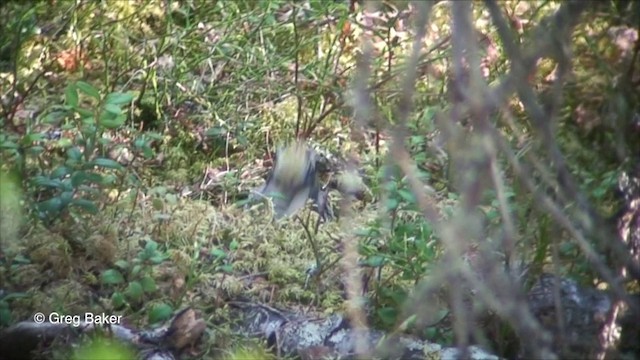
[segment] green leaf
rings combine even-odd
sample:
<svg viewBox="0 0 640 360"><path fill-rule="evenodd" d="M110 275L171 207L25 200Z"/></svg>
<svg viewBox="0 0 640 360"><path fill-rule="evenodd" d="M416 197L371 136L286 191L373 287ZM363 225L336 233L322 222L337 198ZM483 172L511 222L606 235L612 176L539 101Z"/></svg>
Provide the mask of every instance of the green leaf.
<svg viewBox="0 0 640 360"><path fill-rule="evenodd" d="M237 250L239 248L239 244L234 238L229 245L229 249L233 251Z"/></svg>
<svg viewBox="0 0 640 360"><path fill-rule="evenodd" d="M492 209L488 211L487 212L486 214L487 220L491 221L499 218L500 216L500 214L497 209Z"/></svg>
<svg viewBox="0 0 640 360"><path fill-rule="evenodd" d="M404 332L408 330L414 326L416 322L417 316L418 315L415 314L411 315L406 319L398 326L395 328L397 329Z"/></svg>
<svg viewBox="0 0 640 360"><path fill-rule="evenodd" d="M390 197L387 199L385 206L386 205L387 210L394 210L398 208L399 202L397 199Z"/></svg>
<svg viewBox="0 0 640 360"><path fill-rule="evenodd" d="M436 340L438 335L439 331L436 327L429 327L425 329L425 335L426 339L432 340Z"/></svg>
<svg viewBox="0 0 640 360"><path fill-rule="evenodd" d="M2 306L1 308L0 306L0 326L7 326L11 324L12 320L11 312L9 308L7 307Z"/></svg>
<svg viewBox="0 0 640 360"><path fill-rule="evenodd" d="M47 177L43 176L36 176L32 181L33 184L38 187L48 187L53 188L60 189L63 187L62 182L61 180L55 179L51 179Z"/></svg>
<svg viewBox="0 0 640 360"><path fill-rule="evenodd" d="M126 301L124 295L120 292L114 292L114 293L111 298L111 301L114 308L117 309L124 307L126 305Z"/></svg>
<svg viewBox="0 0 640 360"><path fill-rule="evenodd" d="M99 125L100 125L108 129L115 129L121 126L125 123L126 119L126 115L120 115L113 119L110 119L103 117L100 118Z"/></svg>
<svg viewBox="0 0 640 360"><path fill-rule="evenodd" d="M86 183L101 184L103 183L104 176L100 174L89 171L76 171L71 177L72 186L76 188Z"/></svg>
<svg viewBox="0 0 640 360"><path fill-rule="evenodd" d="M50 124L58 124L63 120L66 115L66 112L60 111L53 111L45 116L43 120L43 123Z"/></svg>
<svg viewBox="0 0 640 360"><path fill-rule="evenodd" d="M158 243L152 240L148 240L145 245L145 251L154 252L158 249Z"/></svg>
<svg viewBox="0 0 640 360"><path fill-rule="evenodd" d="M172 205L176 205L178 202L178 197L174 194L168 194L164 196L168 204Z"/></svg>
<svg viewBox="0 0 640 360"><path fill-rule="evenodd" d="M71 173L71 169L63 165L62 165L60 166L59 166L51 172L50 176L51 178L55 178L57 179L62 178Z"/></svg>
<svg viewBox="0 0 640 360"><path fill-rule="evenodd" d="M211 255L217 260L222 259L226 257L226 252L225 254L224 250L217 248L211 250Z"/></svg>
<svg viewBox="0 0 640 360"><path fill-rule="evenodd" d="M114 269L109 269L105 271L101 274L102 283L108 285L113 285L120 284L124 282L124 278L123 276L118 270Z"/></svg>
<svg viewBox="0 0 640 360"><path fill-rule="evenodd" d="M62 202L62 205L65 206L69 205L73 199L73 195L74 195L73 191L65 191L60 194L60 198Z"/></svg>
<svg viewBox="0 0 640 360"><path fill-rule="evenodd" d="M136 276L142 271L142 266L138 264L134 265L131 271L131 275Z"/></svg>
<svg viewBox="0 0 640 360"><path fill-rule="evenodd" d="M53 144L58 148L62 148L63 149L71 147L73 144L72 140L68 138L62 138L57 141Z"/></svg>
<svg viewBox="0 0 640 360"><path fill-rule="evenodd" d="M118 260L113 264L117 267L123 270L124 270L128 269L129 265L129 263L125 260Z"/></svg>
<svg viewBox="0 0 640 360"><path fill-rule="evenodd" d="M398 311L395 308L391 307L384 307L380 309L379 308L378 312L378 316L382 322L388 325L391 325L395 323L398 315Z"/></svg>
<svg viewBox="0 0 640 360"><path fill-rule="evenodd" d="M87 124L91 124L95 123L94 116L95 114L93 110L91 110L83 108L77 108L76 111L80 115L83 120L83 123Z"/></svg>
<svg viewBox="0 0 640 360"><path fill-rule="evenodd" d="M360 237L369 237L378 232L375 229L371 228L357 228L353 233L355 236Z"/></svg>
<svg viewBox="0 0 640 360"><path fill-rule="evenodd" d="M78 108L78 103L79 103L77 90L75 85L71 84L65 90L65 100L66 104L74 110Z"/></svg>
<svg viewBox="0 0 640 360"><path fill-rule="evenodd" d="M205 136L210 137L215 137L224 136L226 135L228 131L225 128L217 126L215 127L210 128L205 132Z"/></svg>
<svg viewBox="0 0 640 360"><path fill-rule="evenodd" d="M221 272L228 274L233 274L233 266L230 264L227 264L220 266L219 269Z"/></svg>
<svg viewBox="0 0 640 360"><path fill-rule="evenodd" d="M132 349L121 342L106 338L95 337L97 338L86 342L81 345L75 350L71 359L74 360L98 359L121 360L128 360L137 358L137 355L133 353Z"/></svg>
<svg viewBox="0 0 640 360"><path fill-rule="evenodd" d="M105 104L105 105L104 109L109 113L115 115L120 115L122 114L122 110L119 106L112 104Z"/></svg>
<svg viewBox="0 0 640 360"><path fill-rule="evenodd" d="M8 306L8 305L7 301L11 300L16 299L28 298L30 295L26 293L22 292L19 292L15 293L10 293L3 297L1 302L0 300L0 307L4 306L2 305L4 304Z"/></svg>
<svg viewBox="0 0 640 360"><path fill-rule="evenodd" d="M145 293L152 293L156 291L157 290L157 286L155 281L152 277L148 276L146 276L141 279L141 284L143 289Z"/></svg>
<svg viewBox="0 0 640 360"><path fill-rule="evenodd" d="M31 134L25 135L22 139L22 144L26 146L27 146L35 142L41 141L45 138L43 134L39 133L29 133Z"/></svg>
<svg viewBox="0 0 640 360"><path fill-rule="evenodd" d="M43 213L48 214L54 215L59 213L64 207L62 200L58 197L54 197L54 198L41 202L38 205L38 210Z"/></svg>
<svg viewBox="0 0 640 360"><path fill-rule="evenodd" d="M6 140L1 143L0 144L0 149L19 149L19 145L12 141Z"/></svg>
<svg viewBox="0 0 640 360"><path fill-rule="evenodd" d="M72 186L76 188L81 185L86 181L88 180L88 177L85 171L75 171L71 177Z"/></svg>
<svg viewBox="0 0 640 360"><path fill-rule="evenodd" d="M135 281L131 281L133 282L130 282L127 288L124 293L125 296L129 299L136 302L141 300L144 292L142 286L139 282Z"/></svg>
<svg viewBox="0 0 640 360"><path fill-rule="evenodd" d="M91 167L92 166L97 166L110 169L122 170L123 166L116 161L111 159L103 158L97 158L90 162Z"/></svg>
<svg viewBox="0 0 640 360"><path fill-rule="evenodd" d="M80 161L82 157L82 152L77 147L73 147L73 148L68 149L66 155L67 153L67 158L74 161Z"/></svg>
<svg viewBox="0 0 640 360"><path fill-rule="evenodd" d="M113 92L115 93L108 94L105 101L106 104L120 105L129 104L133 99L133 94L129 93Z"/></svg>
<svg viewBox="0 0 640 360"><path fill-rule="evenodd" d="M170 318L173 312L173 308L169 305L164 303L154 304L152 308L148 315L148 319L151 324L166 320Z"/></svg>
<svg viewBox="0 0 640 360"><path fill-rule="evenodd" d="M41 146L33 146L27 149L27 150L29 154L34 155L38 155L44 152L44 148Z"/></svg>
<svg viewBox="0 0 640 360"><path fill-rule="evenodd" d="M576 246L574 244L567 242L565 242L561 244L559 248L560 255L565 256L570 256L576 250Z"/></svg>
<svg viewBox="0 0 640 360"><path fill-rule="evenodd" d="M152 140L161 140L163 139L163 135L159 133L155 132L145 132L145 136L150 138Z"/></svg>
<svg viewBox="0 0 640 360"><path fill-rule="evenodd" d="M154 153L153 149L147 146L146 146L142 149L144 157L147 159L149 159L153 157Z"/></svg>
<svg viewBox="0 0 640 360"><path fill-rule="evenodd" d="M139 149L143 148L147 146L147 139L143 136L136 138L133 143L135 148Z"/></svg>
<svg viewBox="0 0 640 360"><path fill-rule="evenodd" d="M369 258L364 261L364 264L371 267L382 267L386 262L386 258L382 256L374 256Z"/></svg>
<svg viewBox="0 0 640 360"><path fill-rule="evenodd" d="M399 188L398 193L403 200L408 203L412 203L416 202L413 192L407 189L400 189Z"/></svg>
<svg viewBox="0 0 640 360"><path fill-rule="evenodd" d="M18 254L13 260L14 263L22 265L31 264L31 263L30 259L26 258L24 255Z"/></svg>
<svg viewBox="0 0 640 360"><path fill-rule="evenodd" d="M100 100L100 94L98 90L94 87L88 83L82 81L78 81L77 83L76 81L76 85L79 90L87 95L92 97L97 100Z"/></svg>
<svg viewBox="0 0 640 360"><path fill-rule="evenodd" d="M162 254L158 254L160 255L156 255L150 258L150 261L154 264L159 264L165 261L168 257L169 256Z"/></svg>
<svg viewBox="0 0 640 360"><path fill-rule="evenodd" d="M78 199L74 199L71 203L72 205L77 206L92 214L97 214L99 211L97 207L94 202L87 199L84 199L80 198Z"/></svg>
<svg viewBox="0 0 640 360"><path fill-rule="evenodd" d="M153 209L159 211L161 211L163 208L164 210L164 202L162 199L158 198L153 198L151 204Z"/></svg>
<svg viewBox="0 0 640 360"><path fill-rule="evenodd" d="M105 176L103 176L102 175L100 184L107 186L113 185L117 183L118 179L114 174L108 174Z"/></svg>

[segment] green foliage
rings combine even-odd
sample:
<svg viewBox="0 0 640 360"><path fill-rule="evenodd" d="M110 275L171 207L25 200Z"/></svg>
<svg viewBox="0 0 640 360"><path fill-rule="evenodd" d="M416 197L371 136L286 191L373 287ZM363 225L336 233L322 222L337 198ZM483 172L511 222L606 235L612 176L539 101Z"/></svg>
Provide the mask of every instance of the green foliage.
<svg viewBox="0 0 640 360"><path fill-rule="evenodd" d="M103 337L105 338L96 338L87 342L74 352L72 359L77 360L96 360L100 359L119 360L131 360L136 359L136 356L132 349L116 341Z"/></svg>
<svg viewBox="0 0 640 360"><path fill-rule="evenodd" d="M383 325L390 326L397 322L398 311L407 298L409 289L429 272L430 266L436 262L439 247L432 233L431 225L421 216L416 198L404 179L393 179L385 184L386 207L391 219L390 223L378 219L359 231L358 235L363 239L360 248L360 254L364 257L361 264L367 267L374 268L376 273L384 270L393 275L385 278L386 285L379 284L375 295L378 319Z"/></svg>
<svg viewBox="0 0 640 360"><path fill-rule="evenodd" d="M92 285L101 284L114 308L144 314L151 323L167 320L180 299L167 300L158 272L168 266L167 257L175 255L186 279L185 293L209 276L234 277L238 271L235 261L243 261L248 269L272 269L269 281L299 300L306 298L295 282L301 275L288 261L304 252L294 244L292 227L286 234L261 234L247 240L239 237L242 213L224 207L240 192L260 181L262 166L258 161L277 144L303 133L344 155L353 150L371 174L383 156L367 137L357 145L347 139L354 134L354 95L348 91L361 55L357 39L367 30L377 54L371 60L371 86L380 117L396 124L396 105L403 95L397 85L404 70L404 57L414 38L397 16L406 2L381 2L381 16L363 27L360 11L350 12L348 1L299 3L286 1L156 2L143 0L130 2L13 2L0 6L4 29L0 36L0 155L0 228L3 274L17 274L28 265L37 272L33 261L6 249L36 236L23 208L69 240L79 240L86 246L58 246L63 254L90 266L77 266ZM562 91L567 103L557 110L555 135L578 185L605 215L614 213L617 203L614 190L620 169L619 154L637 154L637 134L619 125L634 116L639 94L620 75L628 72L628 64L617 63L622 51L606 35L613 24L633 21L638 5L617 2L617 8L577 27L574 43L573 76ZM442 249L405 179L380 176L375 181L386 181L374 191L384 216L365 215L359 226L361 265L372 272L370 279L377 324L404 330L414 326L415 314L401 320L399 310L419 280L430 275ZM459 196L448 184L456 175L447 161L433 154L435 132L434 115L450 106L450 42L446 41L421 58L414 106L416 113L409 119L406 143L423 181L439 191L433 195L444 217L450 216ZM559 264L560 270L588 281L595 277L580 249L549 214L535 209L532 193L520 186L503 158L495 159L503 172L508 210L514 214L519 249L536 274ZM514 100L509 107L515 118L490 120L523 162L534 154L541 165L550 162L520 105ZM198 200L210 200L230 225L201 230L191 217L178 235L175 213L166 210L180 204L179 191L198 187ZM486 81L494 86L511 67L481 5L474 5L475 26L482 35L481 57L495 49L495 60L488 60ZM530 31L557 3L510 1L501 3L517 30L517 43L538 35ZM87 253L97 213L120 230L109 244L122 259L103 259ZM434 6L428 47L450 37L449 6ZM493 191L482 196L482 217L489 232L504 225L503 212ZM545 94L555 62L544 58L538 68L536 91ZM22 298L13 292L0 300L0 325L16 321L9 309ZM420 331L432 339L451 340L451 333L434 325ZM131 216L112 206L125 198L131 202ZM367 117L367 130L379 129L381 120ZM541 185L542 172L534 167L531 178ZM140 215L139 208L151 208L149 218ZM145 244L140 250L135 245L141 232ZM273 237L285 244L273 251ZM618 148L628 136L629 149ZM325 298L339 298L331 288ZM578 108L591 116L577 116ZM101 274L98 280L87 267ZM573 211L571 202L562 210Z"/></svg>
<svg viewBox="0 0 640 360"><path fill-rule="evenodd" d="M165 303L159 303L153 305L148 313L148 319L151 324L155 323L168 320L173 314L174 310L171 306Z"/></svg>
<svg viewBox="0 0 640 360"><path fill-rule="evenodd" d="M64 136L59 130L51 132L39 131L35 126L23 135L4 133L0 134L0 146L6 159L25 174L30 174L26 192L33 199L40 199L32 206L37 216L42 220L50 224L71 210L78 209L90 214L98 214L100 197L105 191L118 188L126 177L125 168L118 162L106 156L112 141L106 136L110 131L122 128L127 118L125 109L133 99L132 93L115 92L104 95L93 86L85 82L79 81L68 85L64 92L65 106L54 106L49 113L41 118L41 125L60 126L62 130L71 133L70 137ZM144 138L139 138L135 144L142 157L150 156L152 152ZM50 157L52 152L62 156Z"/></svg>
<svg viewBox="0 0 640 360"><path fill-rule="evenodd" d="M164 262L168 257L164 252L160 250L157 243L152 240L147 240L145 245L131 262L120 260L116 261L115 268L108 269L103 272L101 276L101 281L104 286L114 290L111 296L112 305L118 310L126 306L137 308L152 296L156 294L157 286L153 276L154 267Z"/></svg>
<svg viewBox="0 0 640 360"><path fill-rule="evenodd" d="M0 251L13 257L15 254L20 225L23 221L23 213L21 204L22 198L22 193L19 178L13 173L5 172L0 163Z"/></svg>
<svg viewBox="0 0 640 360"><path fill-rule="evenodd" d="M10 308L10 301L17 299L26 298L28 295L25 293L11 293L0 297L0 326L9 326L14 320Z"/></svg>

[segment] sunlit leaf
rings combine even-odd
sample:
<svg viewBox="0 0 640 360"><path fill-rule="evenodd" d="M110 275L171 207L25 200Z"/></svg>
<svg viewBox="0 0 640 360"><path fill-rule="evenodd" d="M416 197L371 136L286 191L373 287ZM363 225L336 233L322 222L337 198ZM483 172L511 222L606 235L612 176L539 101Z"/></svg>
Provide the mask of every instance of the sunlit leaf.
<svg viewBox="0 0 640 360"><path fill-rule="evenodd" d="M152 277L148 276L146 276L142 278L140 282L145 293L151 293L156 291L157 290L157 286L155 281Z"/></svg>
<svg viewBox="0 0 640 360"><path fill-rule="evenodd" d="M57 179L51 179L47 177L43 176L37 176L32 179L32 183L36 186L40 187L61 188L62 188L62 181L61 181Z"/></svg>
<svg viewBox="0 0 640 360"><path fill-rule="evenodd" d="M122 110L119 106L112 104L106 103L104 109L109 113L115 115L121 115L122 111Z"/></svg>
<svg viewBox="0 0 640 360"><path fill-rule="evenodd" d="M111 159L103 158L97 158L90 162L91 166L97 166L105 168L119 170L123 169L123 166L116 161Z"/></svg>
<svg viewBox="0 0 640 360"><path fill-rule="evenodd" d="M170 305L163 303L155 304L149 312L148 315L148 319L151 324L155 323L169 319L172 315L173 309Z"/></svg>
<svg viewBox="0 0 640 360"><path fill-rule="evenodd" d="M35 142L36 142L44 140L45 136L41 133L31 133L26 135L25 135L22 140L22 144L27 145L29 145Z"/></svg>
<svg viewBox="0 0 640 360"><path fill-rule="evenodd" d="M126 306L126 301L124 295L120 292L114 292L114 293L111 298L112 305L113 305L115 309L123 308L125 304Z"/></svg>
<svg viewBox="0 0 640 360"><path fill-rule="evenodd" d="M124 270L128 268L129 267L129 263L125 260L124 260L120 259L122 260L118 260L113 264L117 267Z"/></svg>
<svg viewBox="0 0 640 360"><path fill-rule="evenodd" d="M67 114L67 112L63 111L53 111L45 116L42 121L47 124L57 124L61 122Z"/></svg>
<svg viewBox="0 0 640 360"><path fill-rule="evenodd" d="M75 147L68 149L66 153L67 154L67 158L75 161L79 161L82 157L82 153L79 148Z"/></svg>
<svg viewBox="0 0 640 360"><path fill-rule="evenodd" d="M98 90L90 84L87 83L82 81L78 81L77 83L76 81L76 85L79 90L87 95L92 97L97 100L100 100L100 94Z"/></svg>
<svg viewBox="0 0 640 360"><path fill-rule="evenodd" d="M228 131L225 128L217 126L215 127L210 128L205 132L205 136L210 137L222 136L226 135Z"/></svg>
<svg viewBox="0 0 640 360"><path fill-rule="evenodd" d="M223 249L215 248L211 250L211 254L214 258L218 259L222 259L226 257L226 254Z"/></svg>
<svg viewBox="0 0 640 360"><path fill-rule="evenodd" d="M122 274L118 270L114 269L109 269L105 271L104 271L101 276L102 283L108 285L113 285L120 284L124 282L124 278Z"/></svg>
<svg viewBox="0 0 640 360"><path fill-rule="evenodd" d="M5 141L0 142L0 149L19 149L19 145L18 144L14 142L9 140L5 140Z"/></svg>
<svg viewBox="0 0 640 360"><path fill-rule="evenodd" d="M125 123L126 119L126 116L122 115L120 115L113 119L110 119L102 117L99 122L99 126L100 125L108 129L115 129L121 126Z"/></svg>
<svg viewBox="0 0 640 360"><path fill-rule="evenodd" d="M77 206L92 214L97 214L99 210L94 202L90 200L81 198L79 199L74 199L71 203L72 205Z"/></svg>
<svg viewBox="0 0 640 360"><path fill-rule="evenodd" d="M134 265L131 271L131 275L133 276L137 276L142 270L142 266L138 264L136 265Z"/></svg>
<svg viewBox="0 0 640 360"><path fill-rule="evenodd" d="M142 298L144 292L142 286L139 282L135 281L131 281L133 282L130 282L125 291L124 294L127 298L133 301L140 301Z"/></svg>
<svg viewBox="0 0 640 360"><path fill-rule="evenodd" d="M133 99L133 94L129 93L125 93L116 92L109 94L108 94L105 101L106 104L120 105L129 104Z"/></svg>
<svg viewBox="0 0 640 360"><path fill-rule="evenodd" d="M136 354L129 348L122 344L110 339L98 338L100 339L95 339L79 347L74 353L73 360L96 360L100 359L119 360L129 360L137 358Z"/></svg>
<svg viewBox="0 0 640 360"><path fill-rule="evenodd" d="M22 190L20 184L20 177L16 174L10 172L0 171L0 235L4 241L0 241L0 252L7 254L17 252L18 240L18 233L21 224L23 207L20 202L22 198Z"/></svg>
<svg viewBox="0 0 640 360"><path fill-rule="evenodd" d="M68 106L74 109L77 109L79 103L77 90L75 85L71 84L65 89L65 101Z"/></svg>
<svg viewBox="0 0 640 360"><path fill-rule="evenodd" d="M233 272L233 266L230 264L225 264L219 267L219 271L224 272L222 273L232 274Z"/></svg>
<svg viewBox="0 0 640 360"><path fill-rule="evenodd" d="M77 108L76 110L79 115L80 113L82 120L83 118L83 123L87 124L91 124L95 123L95 118L94 120L95 112L92 110L81 108Z"/></svg>
<svg viewBox="0 0 640 360"><path fill-rule="evenodd" d="M397 199L389 197L387 199L385 204L387 209L390 210L395 210L399 206L399 202Z"/></svg>

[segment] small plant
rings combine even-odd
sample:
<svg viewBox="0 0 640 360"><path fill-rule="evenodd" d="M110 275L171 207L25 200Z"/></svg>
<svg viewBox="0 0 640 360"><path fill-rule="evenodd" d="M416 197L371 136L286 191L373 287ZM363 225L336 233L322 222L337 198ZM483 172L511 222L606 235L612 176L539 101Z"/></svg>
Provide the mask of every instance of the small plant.
<svg viewBox="0 0 640 360"><path fill-rule="evenodd" d="M147 240L145 245L132 261L120 260L115 262L115 267L107 270L102 273L101 280L102 284L108 287L114 287L115 289L111 297L112 304L116 309L120 309L126 306L137 308L147 300L149 295L154 294L157 290L157 284L153 277L153 267L163 263L169 256L160 250L157 243L152 240Z"/></svg>
<svg viewBox="0 0 640 360"><path fill-rule="evenodd" d="M391 326L397 322L398 309L406 300L410 287L416 283L428 272L430 264L435 262L438 251L438 247L432 235L431 225L420 215L415 197L404 181L395 179L388 182L385 186L387 193L386 206L391 215L391 224L385 224L379 218L358 234L364 239L359 252L365 257L361 265L377 270L380 273L385 266L391 275L380 282L375 294L378 311L378 321L387 326ZM384 229L387 225L389 230Z"/></svg>
<svg viewBox="0 0 640 360"><path fill-rule="evenodd" d="M0 134L0 147L7 159L17 167L28 181L29 194L36 200L33 209L37 217L49 224L76 207L94 215L99 211L96 201L103 190L116 188L123 182L124 168L119 162L108 157L108 153L113 141L106 134L123 126L127 118L124 108L132 102L134 96L129 93L113 92L104 96L93 86L85 82L80 81L67 86L65 93L65 106L55 106L42 120L42 124L35 124L23 135L4 133ZM144 157L150 157L153 153L149 146L149 140L143 137L133 141L134 148ZM37 131L37 125L51 126L50 131Z"/></svg>

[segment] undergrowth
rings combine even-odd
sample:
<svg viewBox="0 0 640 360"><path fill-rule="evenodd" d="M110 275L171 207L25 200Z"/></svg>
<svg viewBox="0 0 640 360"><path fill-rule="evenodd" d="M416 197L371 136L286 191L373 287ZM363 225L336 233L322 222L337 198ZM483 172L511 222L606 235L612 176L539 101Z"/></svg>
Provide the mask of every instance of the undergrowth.
<svg viewBox="0 0 640 360"><path fill-rule="evenodd" d="M397 168L383 166L389 135L376 117L365 124L354 120L356 104L350 88L361 53L358 41L365 31L360 12L351 10L348 2L310 2L305 5L283 1L183 2L53 2L5 3L0 8L4 30L0 35L1 155L2 251L0 277L4 296L0 294L0 321L3 327L31 317L34 312L77 313L91 311L126 315L127 322L141 328L164 321L187 305L202 311L209 324L218 324L225 299L244 297L281 305L304 305L326 314L343 311L344 297L339 258L344 239L356 233L367 283L373 324L390 330L403 321L402 307L419 281L441 260L443 249L431 223L423 217L417 198ZM332 153L356 155L374 197L354 205L347 227L343 222L328 222L313 232L316 214L309 210L283 223L274 223L267 207L244 208L237 203L264 181L275 147L298 136L312 138ZM620 90L607 88L603 96L591 93L591 83L609 83L611 73L619 70L614 49L600 57L588 49L615 48L609 40L591 41L590 33L605 34L609 19L580 26L577 37L575 77L566 91L567 103L558 113L583 112L577 124L568 114L559 125L559 141L584 191L607 216L613 216L618 201L613 190L620 165L612 154L615 134L606 124L588 122L598 107L619 105ZM449 219L458 203L457 172L445 153L456 150L446 146L433 115L456 96L449 81L450 32L448 6L437 4L420 64L420 78L406 144L438 209ZM520 187L506 167L506 193L518 223L520 261L538 273L551 269L552 241L560 241L561 270L590 284L596 277L569 237L551 225L549 215L534 209L532 196ZM374 26L371 86L381 113L392 120L402 92L398 82L412 39L402 2L385 2ZM490 84L508 67L485 11L477 8L475 23L485 34L480 43ZM522 119L492 118L523 157L540 150L516 100L510 106ZM512 1L504 4L520 21L519 35L526 40L537 21L557 7L553 3ZM448 314L445 296L433 305L438 315L431 326L410 330L440 343L454 343L450 324L441 322ZM487 236L498 238L502 215L495 193L486 192L480 208ZM202 354L224 354L226 339L216 339ZM555 70L543 63L531 80L542 83ZM319 276L309 276L310 268L321 269ZM594 158L593 145L602 150ZM467 250L473 254L475 238Z"/></svg>

